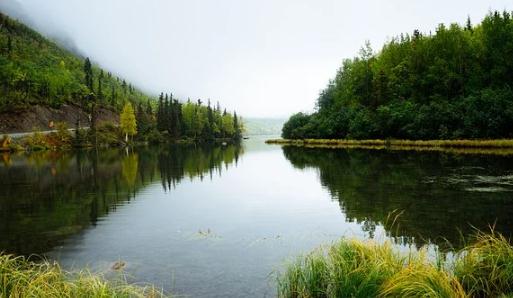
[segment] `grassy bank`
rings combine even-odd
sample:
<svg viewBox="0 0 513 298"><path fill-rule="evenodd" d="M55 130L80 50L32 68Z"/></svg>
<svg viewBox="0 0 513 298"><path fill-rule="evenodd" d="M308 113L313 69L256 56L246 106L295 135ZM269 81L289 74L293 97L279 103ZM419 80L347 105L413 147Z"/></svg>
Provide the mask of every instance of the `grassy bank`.
<svg viewBox="0 0 513 298"><path fill-rule="evenodd" d="M513 139L481 140L382 140L378 139L374 140L357 140L335 139L273 139L265 141L268 144L272 144L296 146L300 146L312 148L355 148L383 150L381 149L398 150L435 151L445 151L458 153L481 154L502 154L506 155L513 154Z"/></svg>
<svg viewBox="0 0 513 298"><path fill-rule="evenodd" d="M343 240L327 248L321 248L289 265L278 277L278 296L283 297L513 297L513 248L508 240L496 233L488 234L478 234L470 245L455 253L454 257L446 258L441 255L429 258L426 248L408 253L400 253L389 243L378 244L372 241Z"/></svg>
<svg viewBox="0 0 513 298"><path fill-rule="evenodd" d="M71 273L64 271L56 264L45 261L34 263L22 257L15 257L8 255L0 255L0 297L109 297L165 297L163 292L151 286L143 287L144 286L131 285L122 280L115 282L108 282L101 276L85 271Z"/></svg>

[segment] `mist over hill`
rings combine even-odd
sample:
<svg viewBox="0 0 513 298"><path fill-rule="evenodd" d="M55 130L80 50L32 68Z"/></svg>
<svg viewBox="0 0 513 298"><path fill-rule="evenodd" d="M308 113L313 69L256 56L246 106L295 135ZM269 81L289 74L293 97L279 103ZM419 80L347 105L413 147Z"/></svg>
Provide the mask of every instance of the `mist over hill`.
<svg viewBox="0 0 513 298"><path fill-rule="evenodd" d="M244 122L245 132L246 135L281 135L281 130L286 120L285 118L244 118Z"/></svg>

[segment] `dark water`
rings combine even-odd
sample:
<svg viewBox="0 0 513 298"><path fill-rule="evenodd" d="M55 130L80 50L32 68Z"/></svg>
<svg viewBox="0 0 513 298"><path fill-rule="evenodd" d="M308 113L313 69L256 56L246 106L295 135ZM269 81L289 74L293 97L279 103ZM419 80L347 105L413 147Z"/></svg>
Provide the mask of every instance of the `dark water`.
<svg viewBox="0 0 513 298"><path fill-rule="evenodd" d="M87 266L95 271L110 273L113 262L120 260L126 262L125 271L132 281L151 283L177 294L199 297L275 296L273 272L296 255L344 236L367 238L394 238L398 243L431 244L446 249L461 246L461 236L494 224L496 230L511 236L513 228L513 157L505 156L328 149L310 149L264 145L259 139L247 141L240 146L180 146L84 152L71 154L54 153L3 155L0 161L0 250L18 254L44 254L60 261L66 268L80 268Z"/></svg>

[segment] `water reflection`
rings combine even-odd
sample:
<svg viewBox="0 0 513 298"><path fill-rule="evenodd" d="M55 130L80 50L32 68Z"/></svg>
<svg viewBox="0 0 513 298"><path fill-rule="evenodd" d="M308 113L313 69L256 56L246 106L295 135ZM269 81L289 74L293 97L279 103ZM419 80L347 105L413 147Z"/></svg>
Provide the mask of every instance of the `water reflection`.
<svg viewBox="0 0 513 298"><path fill-rule="evenodd" d="M130 150L107 150L70 153L47 152L28 154L11 155L3 154L0 168L0 250L11 253L24 254L43 253L59 245L67 237L89 226L93 226L119 205L129 203L141 188L151 183L159 181L167 191L185 178L192 179L196 177L202 179L206 176L221 175L223 170L236 163L243 151L240 146L230 145L221 147L197 146L169 146L158 148L145 148Z"/></svg>
<svg viewBox="0 0 513 298"><path fill-rule="evenodd" d="M317 168L322 185L328 189L333 199L338 201L342 211L350 221L355 221L363 224L363 229L369 231L370 235L377 225L383 225L389 234L395 237L407 237L419 245L432 242L445 246L450 242L455 246L462 245L462 235L472 234L477 229L486 229L492 224L500 232L511 235L513 228L513 158L505 156L478 156L458 155L439 153L395 152L364 150L322 149L283 147L283 154L297 169Z"/></svg>

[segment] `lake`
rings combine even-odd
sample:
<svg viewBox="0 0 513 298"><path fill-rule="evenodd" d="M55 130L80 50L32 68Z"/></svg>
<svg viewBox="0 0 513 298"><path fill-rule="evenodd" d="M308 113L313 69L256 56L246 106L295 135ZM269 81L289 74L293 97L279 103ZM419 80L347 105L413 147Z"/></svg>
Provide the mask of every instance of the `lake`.
<svg viewBox="0 0 513 298"><path fill-rule="evenodd" d="M175 294L196 297L275 296L274 273L298 255L346 236L360 238L393 239L401 248L416 247L426 244L445 250L464 245L462 236L492 225L501 233L512 235L513 226L513 156L401 151L342 149L315 149L266 145L262 137L242 142L241 146L168 146L137 148L126 150L115 149L70 153L43 152L30 154L0 155L0 251L25 255L40 254L59 261L66 269L87 267L112 277L117 274L111 268L116 261L124 261L129 281L153 284Z"/></svg>

